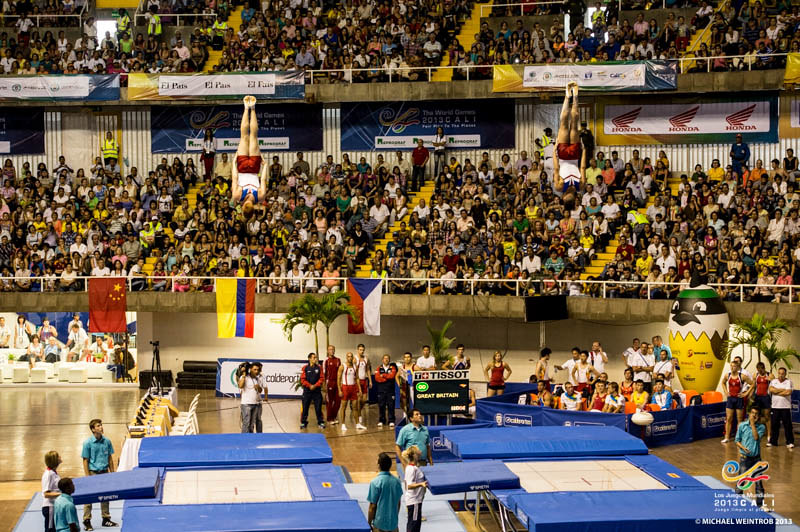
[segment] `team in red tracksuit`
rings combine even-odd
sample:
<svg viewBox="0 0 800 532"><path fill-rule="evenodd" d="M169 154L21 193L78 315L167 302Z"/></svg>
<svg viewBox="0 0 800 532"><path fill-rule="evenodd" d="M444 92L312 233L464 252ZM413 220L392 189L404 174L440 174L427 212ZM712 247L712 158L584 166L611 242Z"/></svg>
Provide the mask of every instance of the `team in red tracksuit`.
<svg viewBox="0 0 800 532"><path fill-rule="evenodd" d="M341 359L335 356L335 350L334 346L328 346L327 353L327 357L324 364L324 375L327 393L326 412L326 419L328 423L334 424L338 423L338 414L341 404L341 400L338 389L338 371L341 365Z"/></svg>
<svg viewBox="0 0 800 532"><path fill-rule="evenodd" d="M387 420L387 411L389 424L395 424L395 388L396 384L395 379L398 370L396 364L390 361L389 354L383 356L382 363L375 371L375 377L377 392L377 396L379 411L379 426L382 426Z"/></svg>

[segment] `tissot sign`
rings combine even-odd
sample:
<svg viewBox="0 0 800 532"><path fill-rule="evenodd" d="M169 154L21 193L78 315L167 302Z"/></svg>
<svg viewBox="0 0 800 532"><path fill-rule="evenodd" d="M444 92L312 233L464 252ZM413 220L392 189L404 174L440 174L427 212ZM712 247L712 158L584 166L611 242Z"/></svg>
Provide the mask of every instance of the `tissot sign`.
<svg viewBox="0 0 800 532"><path fill-rule="evenodd" d="M699 134L769 133L771 126L770 101L732 102L659 105L606 105L603 128L604 134L617 135L681 135L687 133Z"/></svg>
<svg viewBox="0 0 800 532"><path fill-rule="evenodd" d="M437 370L432 371L417 371L412 374L412 387L414 394L414 407L424 414L439 414L466 413L470 401L469 392L469 370Z"/></svg>

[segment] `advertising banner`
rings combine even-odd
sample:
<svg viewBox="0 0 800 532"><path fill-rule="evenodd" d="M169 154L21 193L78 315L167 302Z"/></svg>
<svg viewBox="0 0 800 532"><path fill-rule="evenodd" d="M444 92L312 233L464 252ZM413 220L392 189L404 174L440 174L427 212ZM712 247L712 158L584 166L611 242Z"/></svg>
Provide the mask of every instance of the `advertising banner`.
<svg viewBox="0 0 800 532"><path fill-rule="evenodd" d="M791 415L793 423L800 423L800 390L793 390L791 397Z"/></svg>
<svg viewBox="0 0 800 532"><path fill-rule="evenodd" d="M658 104L599 104L598 122L603 125L597 130L597 141L599 145L674 144L705 143L732 143L735 135L741 133L746 142L778 142L778 102L776 97L762 97L750 100L706 102L688 98L684 103Z"/></svg>
<svg viewBox="0 0 800 532"><path fill-rule="evenodd" d="M39 100L46 101L85 100L102 101L119 100L120 96L119 75L59 75L45 76L7 77L0 77L0 99L15 100Z"/></svg>
<svg viewBox="0 0 800 532"><path fill-rule="evenodd" d="M515 147L515 110L513 100L467 100L459 102L442 101L422 102L360 103L343 103L341 107L341 150L347 151L390 150L407 150L415 148L417 138L422 138L428 148L433 147L431 143L438 127L442 127L447 138L447 149L498 149Z"/></svg>
<svg viewBox="0 0 800 532"><path fill-rule="evenodd" d="M7 108L0 110L0 154L4 155L33 154L40 154L45 153L44 109L39 108Z"/></svg>
<svg viewBox="0 0 800 532"><path fill-rule="evenodd" d="M563 91L569 82L575 82L582 90L599 91L634 91L675 90L677 86L677 61L642 61L640 62L617 62L585 64L500 65L493 68L493 92L532 92L544 90Z"/></svg>
<svg viewBox="0 0 800 532"><path fill-rule="evenodd" d="M247 95L253 95L260 99L303 99L305 95L304 75L302 71L290 72L272 72L237 74L219 74L215 75L201 74L171 75L149 74L128 74L128 100L214 99L238 98Z"/></svg>
<svg viewBox="0 0 800 532"><path fill-rule="evenodd" d="M453 417L454 424L448 425L426 425L431 439L431 444L432 456L434 463L462 461L461 459L454 455L449 441L441 436L442 431L465 430L494 427L494 423L482 422L474 422L469 419L461 419L457 417ZM404 425L407 424L404 420L395 426L395 439ZM460 424L462 420L465 424Z"/></svg>
<svg viewBox="0 0 800 532"><path fill-rule="evenodd" d="M786 65L784 79L784 83L789 84L796 84L800 83L800 53L788 53L786 60L787 60Z"/></svg>
<svg viewBox="0 0 800 532"><path fill-rule="evenodd" d="M624 431L627 427L626 424L627 420L625 414L613 414L594 412L578 411L556 410L549 408L542 408L542 424L546 426L558 425L563 426L573 426L573 427L594 425L605 426L614 426L619 428Z"/></svg>
<svg viewBox="0 0 800 532"><path fill-rule="evenodd" d="M268 387L269 397L297 398L302 396L302 388L295 390L295 383L300 379L300 371L307 362L294 360L274 360L231 358L218 358L217 370L216 396L230 396L239 397L240 393L237 382L236 375L239 365L243 362L262 362L262 374L265 378Z"/></svg>
<svg viewBox="0 0 800 532"><path fill-rule="evenodd" d="M726 419L725 406L724 402L710 404L696 405L691 407L692 414L693 436L693 440L705 439L715 437L722 437Z"/></svg>
<svg viewBox="0 0 800 532"><path fill-rule="evenodd" d="M181 153L202 151L204 133L207 128L213 129L217 152L236 152L240 137L240 126L243 107L234 105L221 106L155 106L151 108L151 152L156 153ZM262 151L322 151L322 106L308 104L258 105L257 112L259 127L259 143Z"/></svg>
<svg viewBox="0 0 800 532"><path fill-rule="evenodd" d="M414 395L414 407L424 414L441 414L466 413L470 402L469 385L469 370L440 370L436 371L414 371L412 377L411 384Z"/></svg>
<svg viewBox="0 0 800 532"><path fill-rule="evenodd" d="M651 425L644 427L635 424L628 420L628 432L633 435L642 438L648 447L691 442L693 438L692 407L672 410L665 410L652 412L654 421Z"/></svg>

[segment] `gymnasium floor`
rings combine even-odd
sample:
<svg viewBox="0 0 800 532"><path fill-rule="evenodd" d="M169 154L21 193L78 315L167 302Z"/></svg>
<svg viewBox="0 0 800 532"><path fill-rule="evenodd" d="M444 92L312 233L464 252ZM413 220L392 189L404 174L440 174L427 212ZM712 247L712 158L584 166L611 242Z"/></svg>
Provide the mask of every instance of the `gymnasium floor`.
<svg viewBox="0 0 800 532"><path fill-rule="evenodd" d="M33 388L0 389L0 447L3 451L0 460L0 532L10 532L34 491L39 490L44 454L50 450L58 450L64 462L58 472L63 476L82 476L80 453L82 442L89 436L88 421L97 417L103 420L106 433L119 453L126 431L126 423L140 396L140 390L126 389L115 390L99 389L80 390ZM377 456L380 451L394 452L393 430L388 428L379 429L375 427L377 413L374 408L367 413L368 431L349 430L344 436L337 426L324 430L332 449L335 464L346 466L355 482L367 482L375 475ZM762 457L770 463L770 481L766 483L766 491L774 495L774 510L800 524L800 495L796 490L800 475L800 461L793 459L800 450L789 451L783 446L771 448L762 447ZM656 455L693 475L707 475L721 480L721 465L727 460L737 458L734 444L722 445L717 438L695 443L665 447L654 451ZM238 401L234 399L216 398L213 391L201 391L198 415L201 432L239 432ZM294 400L274 400L264 408L263 423L265 432L298 431L299 402ZM179 405L187 406L195 392L179 390ZM317 431L312 412L310 427ZM470 519L464 515L465 525Z"/></svg>

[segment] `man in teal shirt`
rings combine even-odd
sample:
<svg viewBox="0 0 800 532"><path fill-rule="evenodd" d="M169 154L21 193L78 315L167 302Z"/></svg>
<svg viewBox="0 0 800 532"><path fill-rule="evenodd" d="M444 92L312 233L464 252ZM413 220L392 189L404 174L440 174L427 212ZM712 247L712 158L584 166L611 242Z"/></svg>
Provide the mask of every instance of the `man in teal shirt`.
<svg viewBox="0 0 800 532"><path fill-rule="evenodd" d="M766 432L766 428L764 424L759 422L761 413L760 408L754 405L750 408L747 421L741 422L738 427L735 439L739 454L740 473L746 471L761 460L760 451L760 439L763 438ZM758 506L763 506L764 492L763 482L758 480L755 484L756 499ZM736 489L736 494L741 494L742 490Z"/></svg>
<svg viewBox="0 0 800 532"><path fill-rule="evenodd" d="M102 421L98 419L92 419L89 424L92 435L84 442L81 455L83 459L84 472L86 476L115 472L113 457L114 450L111 441L104 437ZM110 518L109 502L101 502L102 526L107 527L118 526ZM83 521L85 531L92 531L91 516L92 504L84 504Z"/></svg>
<svg viewBox="0 0 800 532"><path fill-rule="evenodd" d="M398 530L398 518L403 490L399 479L392 475L390 471L394 460L386 453L380 453L378 460L380 472L370 483L367 500L370 504L368 514L368 522L374 532L393 532Z"/></svg>
<svg viewBox="0 0 800 532"><path fill-rule="evenodd" d="M54 521L56 532L79 532L77 512L75 505L71 496L75 490L73 482L68 476L59 480L58 487L61 493L54 501Z"/></svg>
<svg viewBox="0 0 800 532"><path fill-rule="evenodd" d="M396 442L396 451L398 456L402 457L402 452L412 445L417 446L420 451L420 456L428 459L420 458L419 463L420 466L433 465L431 445L431 441L428 429L423 424L423 418L420 410L414 409L411 414L410 423L405 426L399 431Z"/></svg>

